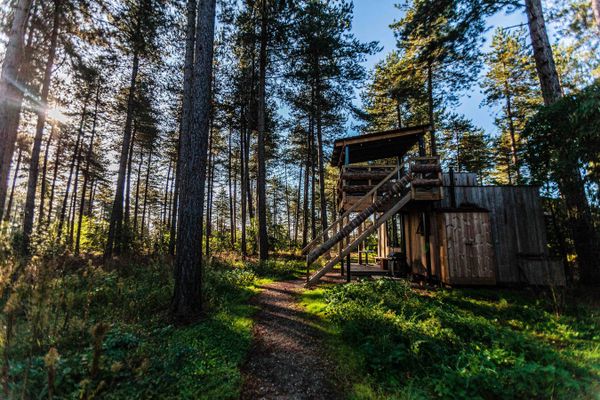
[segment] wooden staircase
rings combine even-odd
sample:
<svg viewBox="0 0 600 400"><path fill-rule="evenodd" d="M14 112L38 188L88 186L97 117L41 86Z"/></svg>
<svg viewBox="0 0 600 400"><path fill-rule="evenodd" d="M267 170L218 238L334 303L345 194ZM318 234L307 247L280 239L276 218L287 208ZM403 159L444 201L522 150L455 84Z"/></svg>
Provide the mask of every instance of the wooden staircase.
<svg viewBox="0 0 600 400"><path fill-rule="evenodd" d="M412 200L423 201L433 201L440 200L442 195L442 179L438 157L419 157L410 161L409 173L398 179L400 167L394 169L366 194L349 208L334 222L305 247L301 252L306 255L307 269L307 286L318 282L320 278L332 269L355 249L378 228L397 213ZM327 258L324 265L311 275L309 272L312 265L323 256ZM368 226L362 224L375 214L374 222ZM337 255L331 257L331 250L338 245ZM364 226L356 236L351 235L360 226ZM357 214L351 219L351 213Z"/></svg>

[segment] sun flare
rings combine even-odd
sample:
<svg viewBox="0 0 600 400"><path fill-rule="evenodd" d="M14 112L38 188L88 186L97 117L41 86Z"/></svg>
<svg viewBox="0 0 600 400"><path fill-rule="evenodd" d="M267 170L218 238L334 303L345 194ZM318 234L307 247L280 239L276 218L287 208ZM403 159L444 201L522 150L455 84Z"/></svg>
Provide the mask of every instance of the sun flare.
<svg viewBox="0 0 600 400"><path fill-rule="evenodd" d="M68 122L68 117L64 114L60 107L55 107L53 108L49 108L47 111L47 117L57 122L64 123Z"/></svg>

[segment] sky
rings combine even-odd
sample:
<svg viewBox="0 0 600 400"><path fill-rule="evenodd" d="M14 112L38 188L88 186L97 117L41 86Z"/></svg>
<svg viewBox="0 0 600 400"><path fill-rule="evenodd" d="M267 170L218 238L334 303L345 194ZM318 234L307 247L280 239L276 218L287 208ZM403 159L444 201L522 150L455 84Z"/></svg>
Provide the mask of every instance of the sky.
<svg viewBox="0 0 600 400"><path fill-rule="evenodd" d="M378 41L383 50L377 54L369 56L364 65L368 70L372 70L375 64L396 47L396 40L389 25L401 18L401 11L395 6L400 0L354 0L354 19L352 29L357 38L364 42L371 41ZM476 125L483 128L489 133L497 133L494 124L494 116L495 110L487 106L479 107L483 98L479 85L474 85L469 92L463 94L460 99L460 105L453 111L461 113L473 120ZM492 17L487 21L492 28L487 32L484 50L488 50L492 34L496 27L507 27L526 22L526 16L521 11L509 15L499 14Z"/></svg>
<svg viewBox="0 0 600 400"><path fill-rule="evenodd" d="M381 60L396 47L396 41L392 31L388 26L401 17L401 11L395 6L400 0L354 0L354 19L352 29L357 38L364 42L377 41L383 49L379 53L368 56L364 65L370 72L377 62ZM475 124L483 128L489 133L493 134L497 132L494 123L495 110L486 106L481 106L482 99L481 88L475 84L469 91L461 96L460 105L452 111L461 113L473 120ZM495 28L511 26L526 22L526 18L523 12L517 12L510 15L500 14L489 19L490 30L486 34L487 41L483 48L488 49L488 44ZM3 54L5 37L0 32L0 59ZM359 92L357 87L355 102L356 106L360 105ZM0 7L0 13L4 8Z"/></svg>

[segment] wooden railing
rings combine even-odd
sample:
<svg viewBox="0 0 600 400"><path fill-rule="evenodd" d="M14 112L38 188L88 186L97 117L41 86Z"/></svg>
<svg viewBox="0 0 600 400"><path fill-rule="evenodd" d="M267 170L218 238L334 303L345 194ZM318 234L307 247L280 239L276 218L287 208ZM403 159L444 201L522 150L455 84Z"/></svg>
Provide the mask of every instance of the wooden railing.
<svg viewBox="0 0 600 400"><path fill-rule="evenodd" d="M344 219L358 208L358 206L363 204L367 199L371 198L371 202L379 189L387 182L398 175L399 167L395 167L393 171L389 174L375 186L357 202L355 203L338 218L323 231L322 231L309 243L302 249L302 254L307 254L312 248L315 244L320 242L321 239L325 237L327 233L333 229L336 225L341 224Z"/></svg>

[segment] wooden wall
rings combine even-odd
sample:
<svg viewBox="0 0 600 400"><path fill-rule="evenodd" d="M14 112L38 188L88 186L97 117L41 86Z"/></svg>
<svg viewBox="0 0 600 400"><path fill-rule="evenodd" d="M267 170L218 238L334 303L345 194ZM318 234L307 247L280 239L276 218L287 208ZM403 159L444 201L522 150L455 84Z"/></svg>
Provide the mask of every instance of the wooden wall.
<svg viewBox="0 0 600 400"><path fill-rule="evenodd" d="M480 211L465 212L457 211L437 212L437 219L439 243L440 272L442 282L450 284L463 284L468 285L477 284L494 285L496 281L495 259L490 226L489 213Z"/></svg>
<svg viewBox="0 0 600 400"><path fill-rule="evenodd" d="M547 247L547 238L543 213L537 187L523 186L481 186L477 187L459 186L454 189L457 206L473 205L487 209L489 213L492 237L496 259L496 274L498 283L512 284L521 283L532 283L527 275L534 276L541 270L539 260L548 260ZM557 283L564 282L564 271L556 271L556 263L549 267L544 263L546 269L552 267L552 275L559 276L551 279ZM441 203L442 207L450 207L450 188L445 187L445 196ZM535 280L545 280L539 277Z"/></svg>

